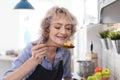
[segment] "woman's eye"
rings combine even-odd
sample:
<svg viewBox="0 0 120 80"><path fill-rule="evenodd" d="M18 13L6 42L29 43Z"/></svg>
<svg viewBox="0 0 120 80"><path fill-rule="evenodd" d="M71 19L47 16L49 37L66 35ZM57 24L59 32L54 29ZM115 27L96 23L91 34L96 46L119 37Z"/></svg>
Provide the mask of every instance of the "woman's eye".
<svg viewBox="0 0 120 80"><path fill-rule="evenodd" d="M61 27L61 25L55 25L55 29L60 29Z"/></svg>
<svg viewBox="0 0 120 80"><path fill-rule="evenodd" d="M67 30L71 30L71 28L66 28Z"/></svg>
<svg viewBox="0 0 120 80"><path fill-rule="evenodd" d="M55 27L55 29L60 29L60 27Z"/></svg>
<svg viewBox="0 0 120 80"><path fill-rule="evenodd" d="M66 25L66 29L68 30L72 30L72 25Z"/></svg>

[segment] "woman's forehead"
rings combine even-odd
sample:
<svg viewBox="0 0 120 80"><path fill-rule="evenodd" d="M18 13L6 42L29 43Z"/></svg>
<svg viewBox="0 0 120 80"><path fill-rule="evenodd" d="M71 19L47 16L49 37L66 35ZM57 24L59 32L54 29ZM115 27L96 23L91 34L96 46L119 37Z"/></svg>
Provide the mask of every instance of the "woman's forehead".
<svg viewBox="0 0 120 80"><path fill-rule="evenodd" d="M72 24L73 22L71 19L66 16L55 16L57 17L53 17L51 22L54 23L63 23Z"/></svg>

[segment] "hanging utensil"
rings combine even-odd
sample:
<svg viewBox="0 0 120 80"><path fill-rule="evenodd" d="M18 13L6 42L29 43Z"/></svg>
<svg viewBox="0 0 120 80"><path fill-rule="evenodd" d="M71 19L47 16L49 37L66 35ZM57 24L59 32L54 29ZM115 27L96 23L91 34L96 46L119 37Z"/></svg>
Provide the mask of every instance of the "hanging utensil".
<svg viewBox="0 0 120 80"><path fill-rule="evenodd" d="M93 42L91 40L90 45L90 50L93 55Z"/></svg>

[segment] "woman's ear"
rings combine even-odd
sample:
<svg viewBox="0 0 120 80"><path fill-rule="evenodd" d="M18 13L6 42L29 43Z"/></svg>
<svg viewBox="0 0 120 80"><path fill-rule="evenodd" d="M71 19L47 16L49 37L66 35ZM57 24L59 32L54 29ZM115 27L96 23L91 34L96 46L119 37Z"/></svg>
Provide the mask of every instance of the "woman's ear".
<svg viewBox="0 0 120 80"><path fill-rule="evenodd" d="M49 28L48 27L46 31L49 32L50 32Z"/></svg>

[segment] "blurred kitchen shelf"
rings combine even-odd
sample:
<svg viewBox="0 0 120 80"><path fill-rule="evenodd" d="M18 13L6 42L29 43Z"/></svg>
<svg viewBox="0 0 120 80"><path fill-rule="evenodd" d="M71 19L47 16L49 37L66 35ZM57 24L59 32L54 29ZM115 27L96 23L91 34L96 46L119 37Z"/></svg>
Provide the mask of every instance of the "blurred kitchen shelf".
<svg viewBox="0 0 120 80"><path fill-rule="evenodd" d="M0 56L0 60L9 61L13 61L18 57L6 56L8 55L4 56Z"/></svg>

